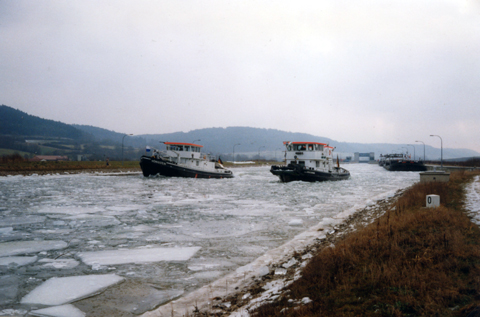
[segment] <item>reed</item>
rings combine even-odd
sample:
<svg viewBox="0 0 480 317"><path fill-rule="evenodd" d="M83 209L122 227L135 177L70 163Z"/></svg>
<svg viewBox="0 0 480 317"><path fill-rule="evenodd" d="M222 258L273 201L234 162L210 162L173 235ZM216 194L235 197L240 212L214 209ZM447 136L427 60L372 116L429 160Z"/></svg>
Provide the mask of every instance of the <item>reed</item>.
<svg viewBox="0 0 480 317"><path fill-rule="evenodd" d="M464 184L470 179L471 173L465 172L451 173L450 183L419 183L413 186L389 208L387 212L373 223L347 236L333 247L323 248L303 270L302 277L289 287L290 298L295 299L310 298L313 303L293 309L288 297L272 304L265 305L255 311L254 316L464 316L480 303L480 229L470 221L463 211ZM441 206L437 208L425 208L425 197L429 194L436 194L441 196Z"/></svg>

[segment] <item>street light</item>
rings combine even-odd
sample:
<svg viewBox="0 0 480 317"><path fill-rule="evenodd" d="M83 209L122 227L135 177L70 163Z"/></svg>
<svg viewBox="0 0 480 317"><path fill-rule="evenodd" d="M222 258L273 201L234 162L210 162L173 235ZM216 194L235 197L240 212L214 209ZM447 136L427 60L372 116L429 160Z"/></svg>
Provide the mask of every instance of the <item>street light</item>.
<svg viewBox="0 0 480 317"><path fill-rule="evenodd" d="M235 144L233 147L233 162L235 162L235 146L240 145L242 144L237 143L239 144Z"/></svg>
<svg viewBox="0 0 480 317"><path fill-rule="evenodd" d="M414 150L414 159L413 159L415 162L415 155L416 157L415 150L415 146L413 145L407 144L407 146L412 146Z"/></svg>
<svg viewBox="0 0 480 317"><path fill-rule="evenodd" d="M441 166L443 169L443 142L442 138L438 135L430 135L431 137L435 136L440 138L441 142Z"/></svg>
<svg viewBox="0 0 480 317"><path fill-rule="evenodd" d="M422 143L424 148L424 157L423 161L425 162L425 143L422 141L414 141L417 142Z"/></svg>
<svg viewBox="0 0 480 317"><path fill-rule="evenodd" d="M127 136L131 136L134 134L127 134L123 136L122 141L122 167L124 163L123 164L124 160L124 138Z"/></svg>
<svg viewBox="0 0 480 317"><path fill-rule="evenodd" d="M194 144L196 143L194 142L200 141L202 140L198 139L196 140L195 140L191 143Z"/></svg>

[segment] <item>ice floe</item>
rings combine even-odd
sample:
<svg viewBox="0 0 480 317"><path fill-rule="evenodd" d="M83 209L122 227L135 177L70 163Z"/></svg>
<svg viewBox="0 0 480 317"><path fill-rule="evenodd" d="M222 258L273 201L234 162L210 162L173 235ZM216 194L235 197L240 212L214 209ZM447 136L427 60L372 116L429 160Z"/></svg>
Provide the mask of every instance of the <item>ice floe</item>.
<svg viewBox="0 0 480 317"><path fill-rule="evenodd" d="M66 305L57 306L40 309L32 311L28 314L34 316L47 317L83 317L87 315L79 309L74 306L70 304L66 304Z"/></svg>
<svg viewBox="0 0 480 317"><path fill-rule="evenodd" d="M45 263L41 266L47 268L62 269L70 269L74 268L79 265L79 262L73 259L51 259L45 258L38 261L40 263Z"/></svg>
<svg viewBox="0 0 480 317"><path fill-rule="evenodd" d="M42 240L38 241L16 241L10 242L0 243L0 257L15 255L24 254L29 254L43 251L63 249L67 247L67 243L63 241L55 240Z"/></svg>
<svg viewBox="0 0 480 317"><path fill-rule="evenodd" d="M130 263L142 263L166 261L185 261L191 258L201 247L183 247L181 248L150 248L126 250L112 250L102 251L84 252L77 254L85 264L92 265L98 264L103 265L110 265Z"/></svg>
<svg viewBox="0 0 480 317"><path fill-rule="evenodd" d="M37 287L20 300L22 304L38 304L52 306L67 304L87 297L102 291L108 287L124 280L124 278L114 274L108 274L104 275L89 275L53 278L46 281Z"/></svg>
<svg viewBox="0 0 480 317"><path fill-rule="evenodd" d="M0 266L4 266L13 265L22 266L27 265L33 263L37 260L37 256L18 256L16 257L4 257L0 258Z"/></svg>

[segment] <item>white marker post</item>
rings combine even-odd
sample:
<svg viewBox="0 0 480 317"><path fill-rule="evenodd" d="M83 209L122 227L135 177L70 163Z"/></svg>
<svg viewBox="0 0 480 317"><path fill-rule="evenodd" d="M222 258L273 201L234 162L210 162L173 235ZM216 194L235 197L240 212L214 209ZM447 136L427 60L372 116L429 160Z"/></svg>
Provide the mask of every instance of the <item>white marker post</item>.
<svg viewBox="0 0 480 317"><path fill-rule="evenodd" d="M440 196L438 195L427 195L426 198L426 207L429 208L435 208L440 206Z"/></svg>

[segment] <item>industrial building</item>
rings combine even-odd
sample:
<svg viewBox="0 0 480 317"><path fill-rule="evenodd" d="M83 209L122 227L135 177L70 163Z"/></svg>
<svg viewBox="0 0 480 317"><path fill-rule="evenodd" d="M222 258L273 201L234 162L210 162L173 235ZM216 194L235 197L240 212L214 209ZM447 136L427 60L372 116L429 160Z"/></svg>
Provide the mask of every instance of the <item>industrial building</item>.
<svg viewBox="0 0 480 317"><path fill-rule="evenodd" d="M360 163L375 163L375 154L374 152L364 153L355 152L354 155L353 161L351 162Z"/></svg>

